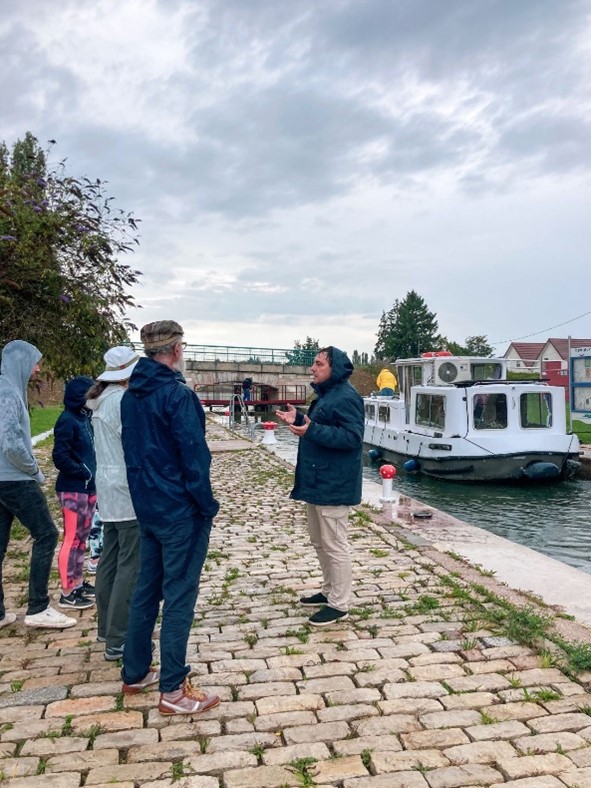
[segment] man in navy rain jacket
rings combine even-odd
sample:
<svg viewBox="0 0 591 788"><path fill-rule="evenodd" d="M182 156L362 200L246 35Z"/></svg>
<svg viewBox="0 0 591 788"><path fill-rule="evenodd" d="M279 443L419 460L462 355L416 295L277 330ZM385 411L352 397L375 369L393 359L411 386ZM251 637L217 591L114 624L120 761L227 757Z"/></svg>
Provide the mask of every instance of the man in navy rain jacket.
<svg viewBox="0 0 591 788"><path fill-rule="evenodd" d="M289 430L300 438L294 484L290 497L307 502L308 526L311 542L317 553L323 576L322 591L300 599L303 605L325 605L309 618L309 622L315 626L324 626L347 618L352 585L351 562L347 535L349 507L360 502L362 486L362 463L364 420L363 401L349 381L353 366L345 352L335 347L330 346L319 351L311 367L313 381L311 385L317 395L305 417L289 404L286 412L278 411L278 416L289 425Z"/></svg>
<svg viewBox="0 0 591 788"><path fill-rule="evenodd" d="M148 324L140 330L146 356L137 363L121 403L122 440L131 497L140 527L141 567L131 606L123 657L123 693L135 693L159 681L160 695L159 711L164 714L194 714L219 704L218 696L208 696L193 687L187 677L191 667L186 664L186 648L193 620L200 576L207 552L212 521L219 508L210 484L210 453L205 441L205 415L198 398L184 382L183 329L176 321L167 320ZM151 638L162 598L164 600L160 636L161 672L151 670Z"/></svg>

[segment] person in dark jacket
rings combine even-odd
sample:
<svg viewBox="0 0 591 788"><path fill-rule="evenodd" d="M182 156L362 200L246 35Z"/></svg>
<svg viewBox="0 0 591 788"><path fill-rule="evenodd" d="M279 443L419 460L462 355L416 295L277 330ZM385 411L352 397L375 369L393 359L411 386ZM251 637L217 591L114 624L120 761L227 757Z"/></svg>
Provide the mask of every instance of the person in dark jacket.
<svg viewBox="0 0 591 788"><path fill-rule="evenodd" d="M132 600L123 655L123 693L131 694L159 682L160 694L159 711L163 714L196 714L218 705L219 697L206 695L190 684L188 676L191 667L186 664L186 648L193 621L200 577L207 552L212 521L220 506L213 496L210 480L211 456L205 440L205 415L199 399L184 380L183 329L177 322L168 320L147 324L140 330L146 356L137 363L121 403L122 441L130 492L140 529L141 566ZM150 670L152 652L151 639L162 599L163 605L160 637L161 671Z"/></svg>
<svg viewBox="0 0 591 788"><path fill-rule="evenodd" d="M360 502L362 487L362 463L364 420L363 401L348 380L354 368L345 352L335 347L330 346L318 351L311 368L313 381L311 385L317 395L305 416L290 404L285 412L278 411L279 418L289 425L289 430L300 438L299 443L294 486L290 497L307 502L308 526L311 542L317 553L323 576L323 585L320 592L300 599L303 605L324 605L308 621L315 626L324 626L347 618L352 585L352 574L347 532L349 507Z"/></svg>
<svg viewBox="0 0 591 788"><path fill-rule="evenodd" d="M83 609L94 606L94 587L85 581L83 576L86 547L94 516L97 500L95 483L96 463L90 411L85 406L87 392L94 382L90 377L78 376L67 382L64 393L64 410L57 420L54 429L54 446L52 456L54 464L59 471L56 482L56 491L61 507L64 524L64 536L58 557L58 566L62 588L59 607Z"/></svg>

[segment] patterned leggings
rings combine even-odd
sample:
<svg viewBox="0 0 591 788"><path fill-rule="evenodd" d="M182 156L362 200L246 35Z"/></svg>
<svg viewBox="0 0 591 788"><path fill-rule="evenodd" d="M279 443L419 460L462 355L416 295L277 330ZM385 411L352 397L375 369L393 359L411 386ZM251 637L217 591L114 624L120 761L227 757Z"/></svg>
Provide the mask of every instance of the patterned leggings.
<svg viewBox="0 0 591 788"><path fill-rule="evenodd" d="M74 492L58 492L57 496L60 502L64 521L64 539L58 557L58 566L62 588L70 590L80 586L83 581L83 572L86 544L92 523L96 506L96 494L90 494Z"/></svg>

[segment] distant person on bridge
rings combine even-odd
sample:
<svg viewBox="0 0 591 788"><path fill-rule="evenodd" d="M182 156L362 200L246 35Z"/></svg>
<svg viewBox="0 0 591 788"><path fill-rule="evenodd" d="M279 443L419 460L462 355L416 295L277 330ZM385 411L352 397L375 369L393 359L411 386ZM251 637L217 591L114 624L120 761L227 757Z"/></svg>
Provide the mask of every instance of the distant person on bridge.
<svg viewBox="0 0 591 788"><path fill-rule="evenodd" d="M247 377L243 380L242 384L243 398L244 402L249 402L251 399L251 392L252 382L253 382L251 377Z"/></svg>
<svg viewBox="0 0 591 788"><path fill-rule="evenodd" d="M397 387L397 380L395 375L387 368L383 368L377 377L376 382L381 396L393 396Z"/></svg>
<svg viewBox="0 0 591 788"><path fill-rule="evenodd" d="M353 371L353 366L345 353L336 347L330 346L318 351L311 368L313 381L311 385L317 395L305 416L289 403L285 412L277 411L278 417L289 426L290 431L300 438L299 443L294 487L290 497L307 502L308 529L311 542L317 553L323 576L322 591L299 599L303 605L322 606L308 621L314 626L325 626L347 618L352 587L352 568L347 534L349 507L360 502L362 486L362 462L364 419L363 401L348 380Z"/></svg>
<svg viewBox="0 0 591 788"><path fill-rule="evenodd" d="M205 440L205 415L199 399L184 382L183 329L176 321L167 320L146 324L140 331L146 357L139 360L121 402L122 442L131 497L140 528L141 567L131 605L123 655L123 693L134 694L158 682L161 694L158 708L161 714L197 714L219 704L219 696L209 696L193 687L188 678L190 666L186 664L187 643L194 617L194 611L202 568L206 557L213 518L220 506L213 496L210 480L211 456ZM151 670L151 639L162 599L163 603L160 638L161 672Z"/></svg>

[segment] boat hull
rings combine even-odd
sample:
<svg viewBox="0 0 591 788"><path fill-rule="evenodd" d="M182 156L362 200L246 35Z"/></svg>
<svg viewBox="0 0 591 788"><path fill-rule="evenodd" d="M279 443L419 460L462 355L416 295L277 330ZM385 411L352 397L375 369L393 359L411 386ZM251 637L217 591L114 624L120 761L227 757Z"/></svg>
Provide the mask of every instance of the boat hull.
<svg viewBox="0 0 591 788"><path fill-rule="evenodd" d="M408 460L414 460L416 472L435 478L443 480L467 482L493 482L544 483L573 477L580 466L577 454L549 452L523 452L490 456L464 456L418 457L379 447L380 461L389 460L402 467ZM365 443L366 451L376 447Z"/></svg>

